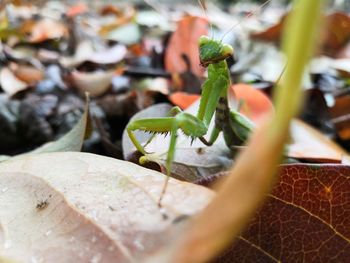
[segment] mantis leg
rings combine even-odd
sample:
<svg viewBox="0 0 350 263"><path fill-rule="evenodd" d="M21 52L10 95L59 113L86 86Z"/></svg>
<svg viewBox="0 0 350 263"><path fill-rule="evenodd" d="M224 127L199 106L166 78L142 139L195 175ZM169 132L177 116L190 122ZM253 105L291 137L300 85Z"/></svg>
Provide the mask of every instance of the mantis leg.
<svg viewBox="0 0 350 263"><path fill-rule="evenodd" d="M128 124L126 129L130 139L135 146L138 151L145 155L147 153L144 148L138 141L135 136L134 133L135 130L141 130L149 132L160 133L165 133L170 131L173 123L175 119L175 117L165 117L161 118L150 118L138 120L136 120Z"/></svg>
<svg viewBox="0 0 350 263"><path fill-rule="evenodd" d="M159 207L161 207L161 203L167 187L170 176L172 163L174 159L176 143L177 136L177 132L178 126L176 120L173 124L171 131L170 143L167 157L166 164L167 176L165 180L158 203Z"/></svg>
<svg viewBox="0 0 350 263"><path fill-rule="evenodd" d="M182 112L182 111L178 106L174 106L176 107L171 108L169 112L168 112L166 116L168 117L172 117L177 115L178 114ZM153 134L146 142L143 147L144 148L153 140L156 135L157 134Z"/></svg>
<svg viewBox="0 0 350 263"><path fill-rule="evenodd" d="M167 186L171 171L171 166L174 159L176 142L177 136L177 129L179 128L179 124L180 120L175 117L166 117L162 118L153 118L137 120L128 124L127 129L128 134L131 140L135 146L141 153L146 154L144 147L138 142L133 132L133 131L138 130L150 131L157 132L169 132L171 133L169 149L168 152L166 162L167 177L162 190L159 200L158 205L161 206L161 202L167 187ZM179 109L175 109L169 113L173 114L176 113Z"/></svg>
<svg viewBox="0 0 350 263"><path fill-rule="evenodd" d="M229 115L230 119L230 125L235 135L243 142L245 142L248 138L250 134L254 129L254 125L253 122L237 111L233 111L231 110Z"/></svg>
<svg viewBox="0 0 350 263"><path fill-rule="evenodd" d="M199 137L199 138L203 144L208 145L206 146L210 146L214 144L214 143L217 139L219 134L220 134L221 130L216 127L214 127L211 133L209 141L208 141L203 137Z"/></svg>

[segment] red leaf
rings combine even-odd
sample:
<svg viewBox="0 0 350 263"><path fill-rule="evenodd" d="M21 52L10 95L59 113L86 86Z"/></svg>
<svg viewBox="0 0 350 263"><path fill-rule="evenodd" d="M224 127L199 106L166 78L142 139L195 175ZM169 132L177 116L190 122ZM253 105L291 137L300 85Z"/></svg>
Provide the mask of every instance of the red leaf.
<svg viewBox="0 0 350 263"><path fill-rule="evenodd" d="M73 17L84 13L88 11L88 8L86 4L82 2L80 2L70 7L67 11L66 15L69 17Z"/></svg>
<svg viewBox="0 0 350 263"><path fill-rule="evenodd" d="M195 94L191 94L184 92L174 92L176 93L172 93L169 97L169 100L175 105L180 107L181 109L185 109L192 105L194 102L200 98L200 95Z"/></svg>
<svg viewBox="0 0 350 263"><path fill-rule="evenodd" d="M242 101L242 105L239 111L249 118L254 122L258 124L265 116L274 112L274 108L268 96L259 90L247 84L241 84L236 84L232 86L229 92L230 98L238 101Z"/></svg>
<svg viewBox="0 0 350 263"><path fill-rule="evenodd" d="M208 32L208 23L206 19L198 17L192 16L187 16L178 22L177 29L172 35L169 42L165 55L165 66L167 70L173 73L179 73L184 72L188 70L182 56L184 54L189 58L191 65L191 71L199 77L203 76L204 68L200 66L198 44L198 40L201 35L206 35Z"/></svg>
<svg viewBox="0 0 350 263"><path fill-rule="evenodd" d="M286 165L281 168L279 182L274 188L267 200L246 230L238 239L232 248L221 258L216 262L337 262L348 262L350 257L350 166L340 165L308 165L298 164L296 165Z"/></svg>

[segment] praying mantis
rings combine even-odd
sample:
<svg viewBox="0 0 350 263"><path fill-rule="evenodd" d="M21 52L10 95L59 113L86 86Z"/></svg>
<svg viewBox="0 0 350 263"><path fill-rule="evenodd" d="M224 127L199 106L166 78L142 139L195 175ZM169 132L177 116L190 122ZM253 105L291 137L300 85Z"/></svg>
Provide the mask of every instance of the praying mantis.
<svg viewBox="0 0 350 263"><path fill-rule="evenodd" d="M158 204L160 204L165 191L168 180L171 173L171 167L175 156L177 135L179 130L189 137L193 140L198 138L204 145L211 146L216 140L222 131L226 145L231 149L244 143L254 128L254 124L246 117L236 110L229 108L227 96L228 90L231 86L230 72L226 60L235 53L231 45L225 44L221 41L210 38L207 36L201 36L199 40L199 48L200 64L208 69L208 77L202 86L202 92L198 111L196 116L182 111L179 107L173 107L166 117L158 118L148 118L136 120L129 123L126 128L128 134L132 142L138 151L145 155L147 154L145 148L135 137L134 131L139 130L156 134L161 133L170 133L170 140L165 167L168 175ZM213 118L215 113L215 124L208 141L204 136L208 135L209 125Z"/></svg>

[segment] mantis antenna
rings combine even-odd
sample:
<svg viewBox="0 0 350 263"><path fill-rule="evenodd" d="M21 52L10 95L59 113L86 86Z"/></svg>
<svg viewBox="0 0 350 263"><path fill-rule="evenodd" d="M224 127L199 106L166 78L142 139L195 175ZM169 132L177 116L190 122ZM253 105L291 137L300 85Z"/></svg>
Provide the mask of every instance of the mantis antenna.
<svg viewBox="0 0 350 263"><path fill-rule="evenodd" d="M211 23L208 15L206 6L204 0L198 0L198 3L201 7L204 13L204 14L208 21L210 26L210 29L209 34L212 39L214 37L214 33L212 23Z"/></svg>
<svg viewBox="0 0 350 263"><path fill-rule="evenodd" d="M226 37L228 33L238 26L241 25L244 20L252 16L257 14L257 12L261 10L264 7L272 1L270 0L268 0L266 1L258 7L252 12L251 12L245 16L245 17L235 24L225 32L221 39L222 42L225 37Z"/></svg>

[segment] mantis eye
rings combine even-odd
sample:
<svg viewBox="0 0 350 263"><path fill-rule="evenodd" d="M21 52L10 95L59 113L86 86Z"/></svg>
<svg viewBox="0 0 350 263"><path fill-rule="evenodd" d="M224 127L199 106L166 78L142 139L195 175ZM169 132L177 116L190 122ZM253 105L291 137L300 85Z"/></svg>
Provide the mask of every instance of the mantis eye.
<svg viewBox="0 0 350 263"><path fill-rule="evenodd" d="M222 48L222 55L226 57L226 56L230 56L233 55L233 51L234 53L233 47L227 44L224 44Z"/></svg>
<svg viewBox="0 0 350 263"><path fill-rule="evenodd" d="M199 45L201 46L206 44L210 42L210 38L208 36L202 35L199 39Z"/></svg>

